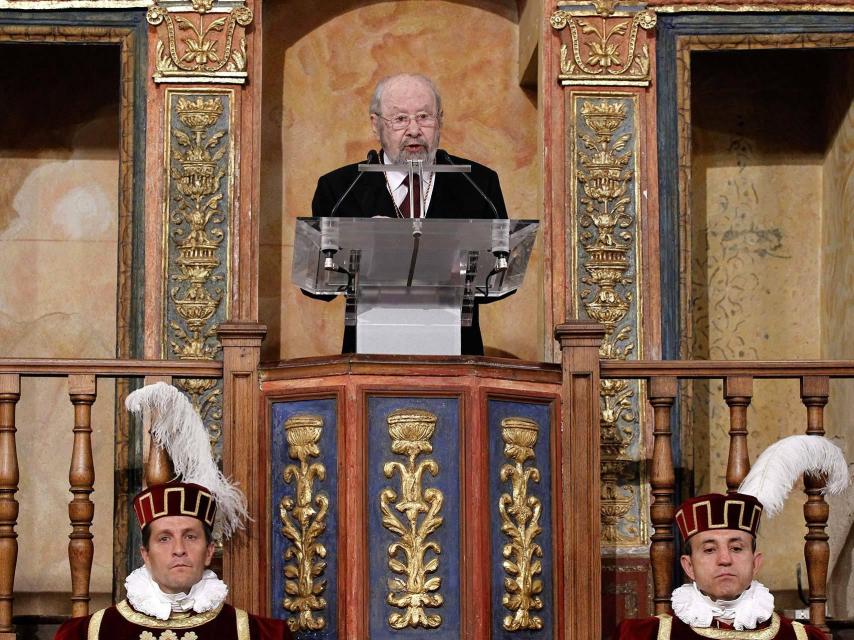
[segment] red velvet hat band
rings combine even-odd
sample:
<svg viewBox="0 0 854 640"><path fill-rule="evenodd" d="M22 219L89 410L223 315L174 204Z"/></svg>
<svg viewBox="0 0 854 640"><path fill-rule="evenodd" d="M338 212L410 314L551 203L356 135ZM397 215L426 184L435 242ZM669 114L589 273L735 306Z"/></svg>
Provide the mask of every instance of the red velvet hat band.
<svg viewBox="0 0 854 640"><path fill-rule="evenodd" d="M748 532L755 537L757 533L763 507L755 497L745 494L734 493L730 494L708 494L694 497L684 502L676 513L674 518L684 541L701 532L719 529L730 529Z"/></svg>
<svg viewBox="0 0 854 640"><path fill-rule="evenodd" d="M177 482L163 484L155 485L144 490L135 497L133 501L134 510L141 528L162 517L171 516L189 516L200 520L212 528L216 512L216 504L211 494L206 488L196 484Z"/></svg>

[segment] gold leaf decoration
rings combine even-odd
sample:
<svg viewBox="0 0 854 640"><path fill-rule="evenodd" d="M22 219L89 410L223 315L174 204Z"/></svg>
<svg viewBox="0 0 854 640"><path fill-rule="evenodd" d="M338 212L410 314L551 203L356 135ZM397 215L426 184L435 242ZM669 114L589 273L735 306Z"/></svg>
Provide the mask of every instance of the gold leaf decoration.
<svg viewBox="0 0 854 640"><path fill-rule="evenodd" d="M500 471L500 481L511 484L512 494L504 493L500 496L498 506L501 519L501 530L510 540L502 549L504 560L503 567L508 577L504 579L505 592L502 598L502 604L513 613L504 617L502 625L505 630L511 631L543 629L543 619L532 612L543 609L543 602L539 595L543 588L542 581L537 577L542 571L542 547L534 540L542 531L539 521L543 504L538 498L529 494L529 483L541 480L539 470L533 466L524 466L527 460L535 458L535 447L539 433L539 426L534 420L518 417L510 417L502 420L502 437L505 443L504 454L514 464L504 464Z"/></svg>
<svg viewBox="0 0 854 640"><path fill-rule="evenodd" d="M252 10L244 5L234 7L227 14L216 17L212 14L213 0L192 0L192 9L197 15L174 15L155 1L154 5L149 8L146 16L149 23L155 26L165 25L166 40L158 39L157 45L156 72L154 76L156 82L181 82L198 78L209 78L221 82L244 83L247 75L247 54L245 37L241 37L235 47L235 32L238 27L245 29L253 20Z"/></svg>
<svg viewBox="0 0 854 640"><path fill-rule="evenodd" d="M649 48L645 42L639 43L639 30L649 31L655 27L657 14L649 10L636 11L631 16L621 17L613 16L613 2L596 2L596 15L578 16L567 10L557 10L552 15L550 21L553 28L559 31L569 26L570 42L562 44L560 51L560 70L559 79L564 84L631 85L645 86L649 84Z"/></svg>
<svg viewBox="0 0 854 640"><path fill-rule="evenodd" d="M389 578L387 603L405 611L390 614L386 620L393 629L418 628L436 629L442 624L442 617L438 614L425 612L425 608L434 608L442 605L443 597L438 591L441 585L441 577L429 575L435 573L439 566L440 543L428 538L444 523L440 512L445 496L436 488L424 488L422 483L425 472L435 477L440 473L438 463L431 458L415 461L420 455L432 453L432 440L438 417L427 411L416 409L398 409L387 415L388 431L392 441L391 452L405 457L407 462L387 461L383 467L385 478L391 478L397 473L400 477L399 492L389 487L380 492L380 506L383 526L399 538L388 547L388 566L392 573L401 576ZM427 560L428 553L433 556Z"/></svg>
<svg viewBox="0 0 854 640"><path fill-rule="evenodd" d="M588 287L578 292L588 317L602 324L606 332L600 351L600 358L624 360L634 353L637 344L632 324L635 320L629 314L636 306L633 292L634 278L630 276L634 239L631 231L634 221L632 185L635 177L632 165L634 144L631 132L619 132L627 117L628 101L603 99L582 101L580 116L592 136L581 130L578 134L577 179L580 186L578 223L583 231L579 236L584 250L583 267L588 275L580 279ZM640 543L635 517L628 515L637 499L633 487L623 484L631 472L632 460L626 455L636 431L631 424L637 421L635 384L626 380L604 379L600 381L601 518L603 543L615 544ZM620 526L627 524L625 536Z"/></svg>
<svg viewBox="0 0 854 640"><path fill-rule="evenodd" d="M320 455L319 442L323 427L322 416L297 414L287 419L284 424L289 457L298 461L299 465L291 464L283 470L283 480L289 484L295 482L295 495L282 497L279 507L282 534L292 542L283 555L286 561L284 569L286 596L283 601L283 607L297 616L288 618L287 623L291 631L317 630L325 628L326 622L322 616L315 617L315 612L324 610L328 604L322 594L326 587L326 580L319 578L325 571L326 548L318 539L325 530L329 503L328 497L322 493L314 493L314 479L324 480L326 473L324 464L308 461Z"/></svg>

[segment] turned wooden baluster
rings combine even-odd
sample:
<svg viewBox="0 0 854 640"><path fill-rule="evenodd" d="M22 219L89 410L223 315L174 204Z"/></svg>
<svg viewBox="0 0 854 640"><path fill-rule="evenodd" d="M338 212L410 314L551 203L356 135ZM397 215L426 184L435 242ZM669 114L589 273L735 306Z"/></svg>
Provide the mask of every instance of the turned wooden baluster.
<svg viewBox="0 0 854 640"><path fill-rule="evenodd" d="M68 382L70 399L74 407L73 449L69 474L70 491L74 496L68 508L72 529L68 548L72 587L72 617L88 615L90 598L89 589L94 550L91 529L94 513L94 504L90 499L90 495L93 491L95 478L91 438L91 408L96 398L96 380L94 375L69 375Z"/></svg>
<svg viewBox="0 0 854 640"><path fill-rule="evenodd" d="M12 622L14 582L18 550L17 535L15 531L19 509L15 496L18 489L19 472L16 448L16 431L15 408L20 396L20 377L15 374L1 374L0 379L0 640L13 640L16 636Z"/></svg>
<svg viewBox="0 0 854 640"><path fill-rule="evenodd" d="M828 634L829 630L826 624L827 578L830 550L826 530L829 514L829 506L821 493L826 481L824 477L815 477L805 474L804 482L807 499L803 509L807 528L804 551L809 587L809 599L810 621ZM801 379L801 398L807 409L807 435L823 436L825 433L823 425L824 408L828 401L829 393L829 377L807 376Z"/></svg>
<svg viewBox="0 0 854 640"><path fill-rule="evenodd" d="M675 475L672 458L671 431L670 427L671 413L677 392L678 380L673 377L655 377L650 380L649 393L649 400L654 409L653 454L650 480L653 500L650 510L651 521L655 529L652 539L650 554L652 568L654 592L653 600L656 614L667 613L670 607L670 598L673 587L673 570L675 555L673 525L675 509L674 501Z"/></svg>
<svg viewBox="0 0 854 640"><path fill-rule="evenodd" d="M748 376L731 376L724 379L724 394L725 400L730 409L730 436L726 483L728 493L736 492L739 486L750 469L750 463L747 442L747 410L751 402L753 391L753 378Z"/></svg>
<svg viewBox="0 0 854 640"><path fill-rule="evenodd" d="M172 479L174 475L170 459L166 451L160 447L150 439L150 425L147 417L144 426L144 439L148 444L148 455L145 467L144 481L146 486L150 486L165 483ZM168 376L147 376L144 381L145 386L159 382L163 382L172 385L172 377Z"/></svg>

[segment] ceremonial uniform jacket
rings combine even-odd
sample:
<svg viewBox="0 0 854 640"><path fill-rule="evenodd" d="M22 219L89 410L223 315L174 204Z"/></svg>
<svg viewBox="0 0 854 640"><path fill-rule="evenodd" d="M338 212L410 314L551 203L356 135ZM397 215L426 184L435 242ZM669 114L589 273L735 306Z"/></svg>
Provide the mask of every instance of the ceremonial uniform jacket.
<svg viewBox="0 0 854 640"><path fill-rule="evenodd" d="M98 611L90 616L70 619L62 625L55 636L55 640L284 640L292 637L284 621L264 618L252 615L226 604L206 613L180 615L164 621L135 611L125 600L117 605Z"/></svg>
<svg viewBox="0 0 854 640"><path fill-rule="evenodd" d="M702 639L725 640L828 640L818 628L792 621L774 613L769 621L760 625L757 629L740 631L732 629L710 627L706 628L689 626L678 618L667 614L642 619L624 620L617 628L615 635L616 640L698 640Z"/></svg>

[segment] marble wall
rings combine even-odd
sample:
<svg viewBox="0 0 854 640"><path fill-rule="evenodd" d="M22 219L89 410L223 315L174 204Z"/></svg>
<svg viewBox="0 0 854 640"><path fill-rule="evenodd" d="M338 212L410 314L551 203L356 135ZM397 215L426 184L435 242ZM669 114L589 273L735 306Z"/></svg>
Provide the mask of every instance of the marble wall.
<svg viewBox="0 0 854 640"><path fill-rule="evenodd" d="M118 115L119 59L100 47L5 44L0 49L0 95L4 96L0 119L0 347L1 357L115 358L118 202ZM20 490L17 495L20 506L15 614L70 612L70 602L60 592L70 592L68 560L68 479L74 419L65 379L24 379L17 414ZM113 439L114 390L112 381L101 381L93 411L93 445L96 467L95 557L91 591L109 595L112 589Z"/></svg>
<svg viewBox="0 0 854 640"><path fill-rule="evenodd" d="M371 132L367 107L376 82L386 75L410 70L432 76L442 93L445 116L441 145L451 152L489 165L498 170L510 218L540 218L541 207L538 195L537 114L536 93L518 86L518 14L514 1L429 2L376 2L347 0L325 3L321 13L310 3L288 0L264 5L264 35L261 174L262 202L260 262L260 316L269 329L262 358L272 360L340 352L343 308L340 300L329 304L306 298L290 281L294 217L308 215L317 177L339 166L365 158L368 149L379 147ZM509 299L483 308L481 321L487 353L542 360L543 304L542 252L537 248L523 288Z"/></svg>
<svg viewBox="0 0 854 640"><path fill-rule="evenodd" d="M808 359L845 357L838 342L826 340L826 327L842 327L851 306L831 309L830 300L842 285L837 279L828 281L827 274L837 268L850 279L851 207L847 206L847 223L837 207L834 221L826 201L851 197L838 182L847 168L850 183L850 158L844 160L845 135L841 130L832 143L826 130L828 102L833 81L824 71L835 54L812 51L739 51L695 54L692 61L692 155L691 240L693 357L717 359ZM725 490L725 471L728 448L729 411L722 397L722 383L695 384L693 402L693 466L696 492ZM778 607L795 606L796 564L803 563L803 493L796 487L782 514L762 526L759 542L767 557L759 579L778 593ZM797 381L756 381L748 419L751 460L780 437L805 432L806 418ZM839 228L839 241L848 248L835 251L827 230L830 225ZM827 422L828 435L839 436L851 425Z"/></svg>

